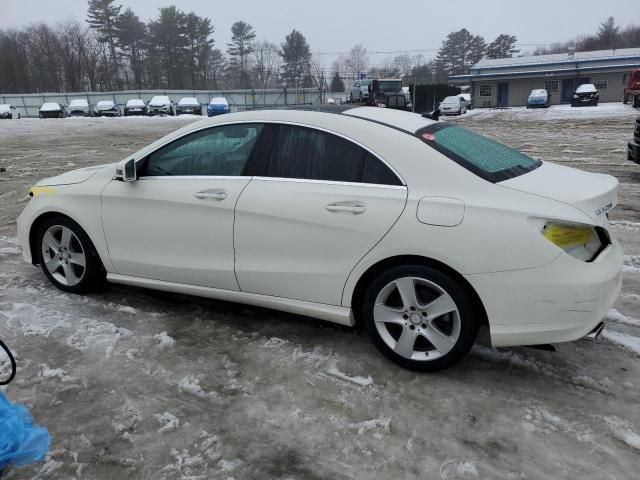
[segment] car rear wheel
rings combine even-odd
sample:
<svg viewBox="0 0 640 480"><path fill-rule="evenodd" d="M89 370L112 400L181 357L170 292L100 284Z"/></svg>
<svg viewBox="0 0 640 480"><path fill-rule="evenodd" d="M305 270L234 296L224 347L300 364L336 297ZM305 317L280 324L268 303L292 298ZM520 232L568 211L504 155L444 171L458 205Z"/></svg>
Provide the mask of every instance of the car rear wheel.
<svg viewBox="0 0 640 480"><path fill-rule="evenodd" d="M362 309L364 325L373 343L386 357L405 368L421 371L436 371L450 367L462 359L469 351L475 340L478 326L470 298L464 289L451 277L434 268L418 265L407 265L393 268L379 275L370 285L365 294Z"/></svg>
<svg viewBox="0 0 640 480"><path fill-rule="evenodd" d="M58 289L72 293L84 293L97 290L104 284L104 271L99 257L90 239L78 224L69 218L60 216L48 219L39 226L37 237L38 241L37 250L40 266L47 277Z"/></svg>

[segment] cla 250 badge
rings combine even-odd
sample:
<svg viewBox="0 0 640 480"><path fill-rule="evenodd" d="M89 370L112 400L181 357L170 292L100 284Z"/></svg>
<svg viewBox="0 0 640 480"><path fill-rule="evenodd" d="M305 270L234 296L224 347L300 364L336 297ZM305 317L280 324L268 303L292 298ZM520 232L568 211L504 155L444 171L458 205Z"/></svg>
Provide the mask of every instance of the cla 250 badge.
<svg viewBox="0 0 640 480"><path fill-rule="evenodd" d="M608 211L613 207L612 203L610 203L596 210L594 214L599 215Z"/></svg>

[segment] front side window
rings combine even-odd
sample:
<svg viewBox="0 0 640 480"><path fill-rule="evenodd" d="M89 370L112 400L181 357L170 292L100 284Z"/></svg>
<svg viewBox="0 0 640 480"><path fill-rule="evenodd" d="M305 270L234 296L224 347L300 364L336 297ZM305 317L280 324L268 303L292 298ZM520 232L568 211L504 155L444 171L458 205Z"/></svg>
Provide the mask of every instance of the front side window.
<svg viewBox="0 0 640 480"><path fill-rule="evenodd" d="M417 135L430 146L470 171L484 179L495 183L519 176L540 166L541 162L503 144L454 124L442 123L437 123L418 131Z"/></svg>
<svg viewBox="0 0 640 480"><path fill-rule="evenodd" d="M175 141L150 154L146 161L140 176L191 176L195 175L204 176L239 176L243 174L245 167L262 128L260 124L238 124L211 128L190 134Z"/></svg>
<svg viewBox="0 0 640 480"><path fill-rule="evenodd" d="M273 141L266 170L269 177L304 179L359 183L370 183L390 185L402 185L401 181L390 168L377 158L359 146L345 139L329 133L304 127L285 125L279 125Z"/></svg>
<svg viewBox="0 0 640 480"><path fill-rule="evenodd" d="M492 95L492 85L490 84L480 84L479 89L479 96L482 97L491 97Z"/></svg>
<svg viewBox="0 0 640 480"><path fill-rule="evenodd" d="M559 81L557 80L550 80L545 82L545 88L549 94L558 93L559 91Z"/></svg>

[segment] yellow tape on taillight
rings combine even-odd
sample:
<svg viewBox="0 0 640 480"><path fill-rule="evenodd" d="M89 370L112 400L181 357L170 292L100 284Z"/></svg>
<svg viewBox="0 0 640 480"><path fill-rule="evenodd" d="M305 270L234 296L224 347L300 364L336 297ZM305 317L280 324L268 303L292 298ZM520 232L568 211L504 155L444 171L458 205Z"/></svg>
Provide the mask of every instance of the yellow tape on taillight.
<svg viewBox="0 0 640 480"><path fill-rule="evenodd" d="M544 232L544 236L550 241L559 247L563 249L586 244L590 241L594 233L592 228L571 227L559 225L548 225Z"/></svg>

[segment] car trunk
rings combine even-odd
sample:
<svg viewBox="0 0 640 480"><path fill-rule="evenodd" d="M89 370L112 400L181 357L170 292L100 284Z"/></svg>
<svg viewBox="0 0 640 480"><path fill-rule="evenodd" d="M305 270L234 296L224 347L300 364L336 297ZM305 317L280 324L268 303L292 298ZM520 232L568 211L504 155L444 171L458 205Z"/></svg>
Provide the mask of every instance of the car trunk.
<svg viewBox="0 0 640 480"><path fill-rule="evenodd" d="M544 162L541 166L523 175L500 182L498 185L520 191L552 199L575 206L591 218L598 225L606 224L606 213L612 209L617 203L617 190L618 180L611 175L591 173L548 162Z"/></svg>

